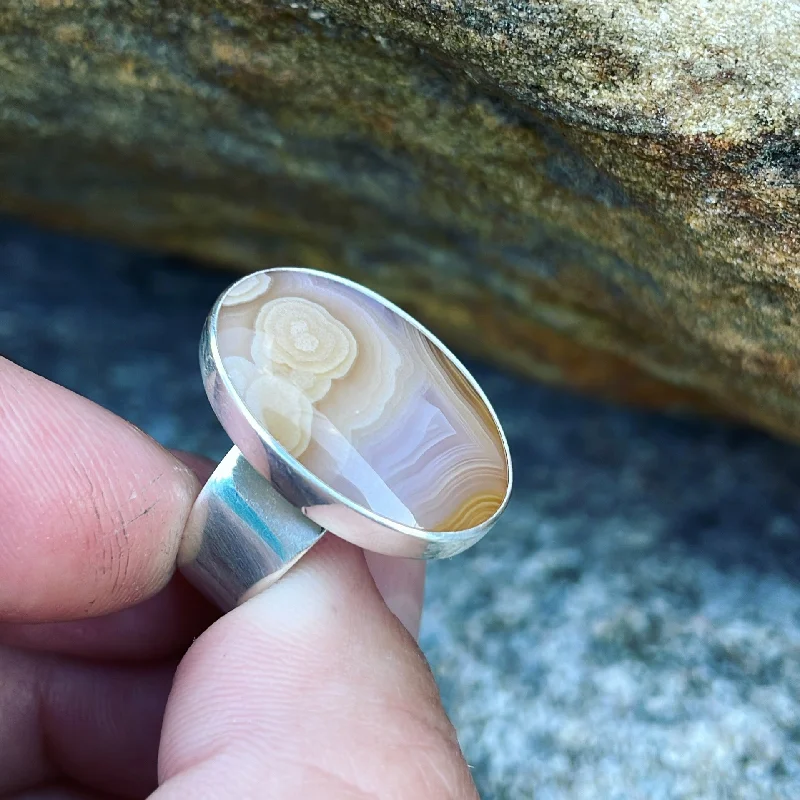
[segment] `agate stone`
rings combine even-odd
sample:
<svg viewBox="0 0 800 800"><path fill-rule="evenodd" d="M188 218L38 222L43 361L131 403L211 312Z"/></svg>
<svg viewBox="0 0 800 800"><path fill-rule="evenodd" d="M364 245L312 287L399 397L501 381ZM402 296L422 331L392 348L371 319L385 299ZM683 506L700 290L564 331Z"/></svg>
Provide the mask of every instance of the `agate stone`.
<svg viewBox="0 0 800 800"><path fill-rule="evenodd" d="M308 470L346 498L392 521L430 531L462 531L482 524L503 504L509 479L503 441L490 409L467 377L426 333L393 309L351 285L322 274L297 270L275 270L251 274L232 286L223 297L217 320L217 345L222 368L230 384L257 424Z"/></svg>

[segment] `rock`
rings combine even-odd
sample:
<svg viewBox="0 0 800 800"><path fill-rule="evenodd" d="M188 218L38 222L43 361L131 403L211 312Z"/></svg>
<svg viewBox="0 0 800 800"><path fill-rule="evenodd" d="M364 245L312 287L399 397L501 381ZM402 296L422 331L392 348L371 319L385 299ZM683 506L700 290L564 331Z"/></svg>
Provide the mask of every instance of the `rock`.
<svg viewBox="0 0 800 800"><path fill-rule="evenodd" d="M716 411L751 421L790 437L800 434L800 334L792 324L800 302L800 59L800 6L780 0L663 0L555 0L549 3L493 0L329 0L245 3L235 0L93 0L5 0L0 18L0 206L50 224L98 233L244 268L296 262L342 272L382 290L426 321L453 344L536 377L650 405Z"/></svg>
<svg viewBox="0 0 800 800"><path fill-rule="evenodd" d="M796 800L800 783L800 449L750 430L729 428L707 420L677 420L615 408L510 376L482 365L470 364L503 421L515 460L515 494L499 525L480 544L458 557L429 564L421 640L483 799L503 800ZM197 368L197 329L229 276L189 269L93 241L69 241L0 221L0 352L126 417L168 446L221 458L231 445L207 403Z"/></svg>

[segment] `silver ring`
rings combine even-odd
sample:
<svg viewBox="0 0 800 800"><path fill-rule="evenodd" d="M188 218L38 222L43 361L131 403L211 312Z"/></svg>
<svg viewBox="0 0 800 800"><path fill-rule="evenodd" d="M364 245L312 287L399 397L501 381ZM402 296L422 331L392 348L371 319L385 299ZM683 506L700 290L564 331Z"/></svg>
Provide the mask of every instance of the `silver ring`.
<svg viewBox="0 0 800 800"><path fill-rule="evenodd" d="M202 490L190 514L179 557L179 569L199 589L226 611L280 577L327 531L368 550L396 556L425 559L451 557L473 545L491 529L507 505L512 487L512 466L506 438L494 410L473 377L447 348L412 317L374 292L338 276L303 268L276 268L247 275L223 292L206 320L200 343L201 375L210 404L234 445Z"/></svg>

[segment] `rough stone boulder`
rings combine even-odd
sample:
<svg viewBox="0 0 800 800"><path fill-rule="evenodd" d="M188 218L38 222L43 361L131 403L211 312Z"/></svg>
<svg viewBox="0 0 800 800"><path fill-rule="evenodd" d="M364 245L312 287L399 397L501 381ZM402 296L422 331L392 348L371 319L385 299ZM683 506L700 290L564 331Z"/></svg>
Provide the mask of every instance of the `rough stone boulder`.
<svg viewBox="0 0 800 800"><path fill-rule="evenodd" d="M98 233L244 268L298 262L342 272L379 288L425 320L451 343L538 377L656 406L689 406L738 416L794 437L800 429L800 190L800 3L795 0L327 0L283 3L260 0L5 0L0 6L0 207L56 225Z"/></svg>

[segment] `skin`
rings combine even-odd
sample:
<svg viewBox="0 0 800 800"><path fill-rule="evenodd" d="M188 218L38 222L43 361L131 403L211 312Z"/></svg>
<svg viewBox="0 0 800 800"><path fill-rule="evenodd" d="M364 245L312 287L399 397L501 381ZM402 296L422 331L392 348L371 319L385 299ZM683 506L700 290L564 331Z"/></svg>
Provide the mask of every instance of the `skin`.
<svg viewBox="0 0 800 800"><path fill-rule="evenodd" d="M167 452L139 430L92 403L0 358L0 799L81 800L92 798L216 799L285 798L471 799L478 797L428 666L416 643L425 573L419 564L373 556L329 535L274 586L222 618L175 573L175 559L190 506L211 467L195 457Z"/></svg>

